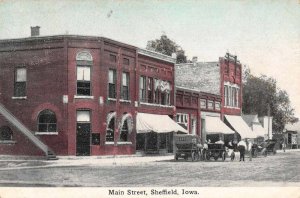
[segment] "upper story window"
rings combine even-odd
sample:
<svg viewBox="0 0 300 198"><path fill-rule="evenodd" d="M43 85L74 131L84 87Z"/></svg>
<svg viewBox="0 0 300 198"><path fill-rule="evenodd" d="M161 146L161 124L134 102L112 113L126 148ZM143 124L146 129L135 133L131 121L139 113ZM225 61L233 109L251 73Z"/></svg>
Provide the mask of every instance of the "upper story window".
<svg viewBox="0 0 300 198"><path fill-rule="evenodd" d="M55 113L50 110L47 109L40 112L38 116L38 132L56 132L57 130L57 121Z"/></svg>
<svg viewBox="0 0 300 198"><path fill-rule="evenodd" d="M91 94L91 66L93 65L93 61L92 57L90 53L86 51L81 51L83 52L79 52L76 57L77 67L77 95L90 96Z"/></svg>
<svg viewBox="0 0 300 198"><path fill-rule="evenodd" d="M0 127L0 141L11 141L13 137L13 133L11 129L9 129L11 128L7 126L4 126Z"/></svg>
<svg viewBox="0 0 300 198"><path fill-rule="evenodd" d="M140 78L139 93L140 101L150 103L154 103L164 105L170 105L171 103L170 98L171 86L170 82L161 80L159 79L154 79L150 77L141 76Z"/></svg>
<svg viewBox="0 0 300 198"><path fill-rule="evenodd" d="M139 88L140 92L139 90L139 95L140 101L141 101L145 102L146 100L146 78L145 76L141 76L140 79Z"/></svg>
<svg viewBox="0 0 300 198"><path fill-rule="evenodd" d="M127 72L123 72L122 75L122 84L121 88L122 96L121 94L122 99L127 100L129 100L129 93L130 95L129 88L129 82L130 82L129 80L130 76L129 78L129 73Z"/></svg>
<svg viewBox="0 0 300 198"><path fill-rule="evenodd" d="M112 69L109 69L109 77L108 75L109 80L108 95L109 98L116 98L116 70Z"/></svg>
<svg viewBox="0 0 300 198"><path fill-rule="evenodd" d="M154 97L153 92L154 85L153 80L153 78L149 77L148 78L148 86L147 90L148 92L147 96L148 94L147 101L149 103L153 103L153 95Z"/></svg>
<svg viewBox="0 0 300 198"><path fill-rule="evenodd" d="M215 102L215 110L218 110L218 112L221 108L221 103L219 102Z"/></svg>
<svg viewBox="0 0 300 198"><path fill-rule="evenodd" d="M225 106L228 107L239 107L239 87L236 85L224 85L224 90Z"/></svg>
<svg viewBox="0 0 300 198"><path fill-rule="evenodd" d="M209 110L213 110L214 108L214 101L210 100L208 100L208 108Z"/></svg>
<svg viewBox="0 0 300 198"><path fill-rule="evenodd" d="M206 99L200 99L200 106L202 109L206 109L207 108Z"/></svg>
<svg viewBox="0 0 300 198"><path fill-rule="evenodd" d="M17 97L25 97L26 95L26 86L27 76L27 72L26 68L17 68L15 71L15 75L14 92L14 96Z"/></svg>

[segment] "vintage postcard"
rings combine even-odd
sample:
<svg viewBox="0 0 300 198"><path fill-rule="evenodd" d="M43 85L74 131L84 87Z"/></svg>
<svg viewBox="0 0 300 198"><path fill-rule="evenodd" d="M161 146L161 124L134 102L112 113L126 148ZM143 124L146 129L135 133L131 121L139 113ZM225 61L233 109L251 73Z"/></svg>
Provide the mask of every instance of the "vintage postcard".
<svg viewBox="0 0 300 198"><path fill-rule="evenodd" d="M241 0L155 0L151 1L121 0L25 0L0 0L0 198L21 197L144 197L203 197L300 197L300 68L300 2L296 0L277 1Z"/></svg>

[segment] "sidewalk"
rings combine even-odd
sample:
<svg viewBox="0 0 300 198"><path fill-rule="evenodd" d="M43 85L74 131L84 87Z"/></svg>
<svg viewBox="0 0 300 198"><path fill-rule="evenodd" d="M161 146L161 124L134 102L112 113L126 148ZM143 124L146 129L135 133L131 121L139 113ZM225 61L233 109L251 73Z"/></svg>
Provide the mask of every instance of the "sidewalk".
<svg viewBox="0 0 300 198"><path fill-rule="evenodd" d="M119 155L115 156L58 156L58 160L45 160L41 159L37 160L36 158L30 159L26 158L26 159L23 158L21 159L16 156L0 156L0 170L15 169L28 169L37 168L56 167L60 167L83 166L125 166L144 165L150 162L163 161L167 161L175 159L173 155L159 156L152 156L130 155Z"/></svg>

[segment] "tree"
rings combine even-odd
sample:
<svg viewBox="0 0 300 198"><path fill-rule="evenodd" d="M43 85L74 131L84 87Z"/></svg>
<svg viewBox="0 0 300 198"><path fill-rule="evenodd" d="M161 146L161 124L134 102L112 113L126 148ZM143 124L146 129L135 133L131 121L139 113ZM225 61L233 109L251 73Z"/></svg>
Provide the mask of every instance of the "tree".
<svg viewBox="0 0 300 198"><path fill-rule="evenodd" d="M178 45L173 41L168 38L164 33L160 38L161 39L152 40L147 42L147 46L146 49L154 51L170 56L172 56L172 53L176 53L176 62L179 63L186 63L187 61L187 59L185 55L185 51Z"/></svg>
<svg viewBox="0 0 300 198"><path fill-rule="evenodd" d="M264 116L268 115L268 106L270 106L270 114L273 118L273 127L274 131L279 132L283 130L285 124L289 122L293 123L299 120L294 115L294 110L291 106L290 102L289 97L286 91L281 89L277 87L277 83L275 79L267 76L263 75L259 77L256 77L251 74L250 70L246 70L248 76L247 76L243 85L243 107L242 109L244 114L258 114L258 116Z"/></svg>

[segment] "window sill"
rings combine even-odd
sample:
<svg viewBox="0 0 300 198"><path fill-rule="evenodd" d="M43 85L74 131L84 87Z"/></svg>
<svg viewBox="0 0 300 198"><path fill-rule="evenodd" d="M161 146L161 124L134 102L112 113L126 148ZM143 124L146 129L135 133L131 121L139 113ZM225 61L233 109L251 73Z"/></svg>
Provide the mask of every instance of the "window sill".
<svg viewBox="0 0 300 198"><path fill-rule="evenodd" d="M27 96L17 97L13 96L12 99L19 100L26 100L27 98Z"/></svg>
<svg viewBox="0 0 300 198"><path fill-rule="evenodd" d="M144 105L156 107L170 108L174 108L176 106L170 105L163 105L159 104L151 103L140 102L141 105Z"/></svg>
<svg viewBox="0 0 300 198"><path fill-rule="evenodd" d="M94 96L84 96L78 95L74 95L74 99L94 99Z"/></svg>
<svg viewBox="0 0 300 198"><path fill-rule="evenodd" d="M35 132L35 135L58 135L58 132Z"/></svg>
<svg viewBox="0 0 300 198"><path fill-rule="evenodd" d="M241 109L238 107L226 106L223 107L226 108L237 109Z"/></svg>
<svg viewBox="0 0 300 198"><path fill-rule="evenodd" d="M10 140L2 140L1 139L0 144L16 144L16 141Z"/></svg>
<svg viewBox="0 0 300 198"><path fill-rule="evenodd" d="M132 142L117 142L117 145L132 145Z"/></svg>
<svg viewBox="0 0 300 198"><path fill-rule="evenodd" d="M108 98L108 101L116 101L116 98Z"/></svg>
<svg viewBox="0 0 300 198"><path fill-rule="evenodd" d="M129 100L120 99L119 101L125 103L131 103L131 101Z"/></svg>
<svg viewBox="0 0 300 198"><path fill-rule="evenodd" d="M114 142L105 142L105 145L114 145Z"/></svg>

